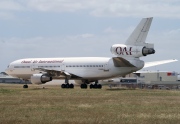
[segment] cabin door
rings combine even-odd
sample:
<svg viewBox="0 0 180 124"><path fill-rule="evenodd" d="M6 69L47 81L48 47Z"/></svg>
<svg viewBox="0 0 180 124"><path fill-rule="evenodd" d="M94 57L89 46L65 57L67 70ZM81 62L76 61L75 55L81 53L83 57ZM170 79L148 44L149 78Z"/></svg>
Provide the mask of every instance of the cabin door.
<svg viewBox="0 0 180 124"><path fill-rule="evenodd" d="M35 71L35 65L33 63L31 66L31 71Z"/></svg>
<svg viewBox="0 0 180 124"><path fill-rule="evenodd" d="M62 64L61 67L61 71L65 71L65 66L66 68L65 64Z"/></svg>

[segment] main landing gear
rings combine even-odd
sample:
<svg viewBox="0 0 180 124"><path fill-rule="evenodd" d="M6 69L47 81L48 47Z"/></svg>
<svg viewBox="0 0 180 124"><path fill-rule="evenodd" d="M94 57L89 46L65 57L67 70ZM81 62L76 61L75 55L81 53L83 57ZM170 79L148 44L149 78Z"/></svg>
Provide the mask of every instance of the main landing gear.
<svg viewBox="0 0 180 124"><path fill-rule="evenodd" d="M66 77L65 82L65 83L61 85L61 88L65 89L63 88L69 88L73 89L74 87L74 85L73 84L69 84L69 81ZM94 84L90 84L90 89L101 89L102 87L102 85L100 84L98 84L98 80L94 82L96 83ZM87 89L88 87L87 83L88 84L87 80L86 82L85 82L82 84L80 86L81 89Z"/></svg>
<svg viewBox="0 0 180 124"><path fill-rule="evenodd" d="M28 88L27 81L25 80L24 79L25 83L23 86L23 88Z"/></svg>
<svg viewBox="0 0 180 124"><path fill-rule="evenodd" d="M96 83L94 84L90 84L90 89L101 89L102 87L102 85L100 84L98 84L98 80L94 82ZM80 89L87 89L88 85L87 87L88 81L84 82L83 85L82 83L80 87L82 88Z"/></svg>
<svg viewBox="0 0 180 124"><path fill-rule="evenodd" d="M96 83L94 84L90 84L90 89L101 89L102 87L102 85L100 84L98 84L98 80L94 82Z"/></svg>
<svg viewBox="0 0 180 124"><path fill-rule="evenodd" d="M80 87L82 88L80 89L87 89L87 84L85 83L83 85L82 83Z"/></svg>
<svg viewBox="0 0 180 124"><path fill-rule="evenodd" d="M66 77L65 82L65 84L63 84L62 83L61 88L65 89L63 88L69 88L73 89L74 87L74 85L73 84L69 84L69 81Z"/></svg>

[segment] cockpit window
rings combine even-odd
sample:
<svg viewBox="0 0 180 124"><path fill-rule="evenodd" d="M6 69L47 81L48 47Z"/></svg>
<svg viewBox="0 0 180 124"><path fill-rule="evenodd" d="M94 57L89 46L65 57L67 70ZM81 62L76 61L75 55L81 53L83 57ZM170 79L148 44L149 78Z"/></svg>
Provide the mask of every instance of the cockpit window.
<svg viewBox="0 0 180 124"><path fill-rule="evenodd" d="M9 65L6 67L9 68Z"/></svg>

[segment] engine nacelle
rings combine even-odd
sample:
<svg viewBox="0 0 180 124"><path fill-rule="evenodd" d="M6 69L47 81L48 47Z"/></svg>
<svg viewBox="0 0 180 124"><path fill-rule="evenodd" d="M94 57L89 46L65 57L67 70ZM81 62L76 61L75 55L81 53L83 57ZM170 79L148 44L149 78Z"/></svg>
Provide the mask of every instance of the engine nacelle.
<svg viewBox="0 0 180 124"><path fill-rule="evenodd" d="M154 54L155 52L154 48L149 48L143 47L142 52L143 55L145 56L150 54Z"/></svg>
<svg viewBox="0 0 180 124"><path fill-rule="evenodd" d="M118 56L125 57L138 57L145 56L150 54L154 54L155 52L154 48L148 48L145 46L133 46L121 44L116 44L112 46L111 49L112 54L114 54Z"/></svg>
<svg viewBox="0 0 180 124"><path fill-rule="evenodd" d="M44 74L34 74L30 77L32 78L30 79L32 84L43 84L47 82L52 81L52 77L50 77Z"/></svg>

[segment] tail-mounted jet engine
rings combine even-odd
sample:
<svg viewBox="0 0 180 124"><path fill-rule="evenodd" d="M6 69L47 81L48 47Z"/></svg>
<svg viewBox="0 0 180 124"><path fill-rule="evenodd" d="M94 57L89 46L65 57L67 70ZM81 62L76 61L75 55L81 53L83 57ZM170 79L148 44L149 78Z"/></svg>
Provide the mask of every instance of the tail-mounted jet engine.
<svg viewBox="0 0 180 124"><path fill-rule="evenodd" d="M44 74L34 74L30 77L32 78L30 79L32 84L43 84L47 82L52 81L52 77L50 77Z"/></svg>
<svg viewBox="0 0 180 124"><path fill-rule="evenodd" d="M146 46L135 46L120 44L116 44L112 46L111 49L111 53L117 55L117 56L128 57L136 57L136 58L144 56L151 54L154 54L155 52L154 48L152 47L150 48Z"/></svg>

